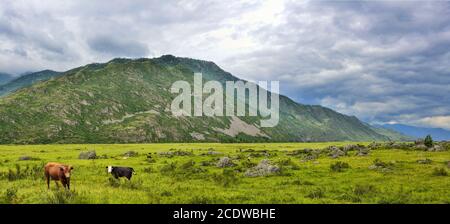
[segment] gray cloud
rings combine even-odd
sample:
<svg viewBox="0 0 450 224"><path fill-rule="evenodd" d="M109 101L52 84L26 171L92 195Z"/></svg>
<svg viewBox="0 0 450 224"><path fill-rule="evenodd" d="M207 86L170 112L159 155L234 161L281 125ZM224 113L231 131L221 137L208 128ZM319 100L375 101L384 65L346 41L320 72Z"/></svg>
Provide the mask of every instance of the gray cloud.
<svg viewBox="0 0 450 224"><path fill-rule="evenodd" d="M0 10L0 71L18 73L31 70L48 69L64 70L88 63L107 61L114 57L150 57L171 54L214 61L225 69L243 78L251 80L280 80L282 92L303 103L320 104L374 123L393 122L449 128L450 103L450 76L450 3L445 1L298 1L284 0L227 2L221 1L132 1L69 1L51 0L44 3L40 1L11 1L3 1Z"/></svg>
<svg viewBox="0 0 450 224"><path fill-rule="evenodd" d="M148 56L149 50L145 44L134 41L125 41L117 37L111 38L113 37L97 37L88 41L88 44L91 49L97 52L108 55L112 57L143 57Z"/></svg>

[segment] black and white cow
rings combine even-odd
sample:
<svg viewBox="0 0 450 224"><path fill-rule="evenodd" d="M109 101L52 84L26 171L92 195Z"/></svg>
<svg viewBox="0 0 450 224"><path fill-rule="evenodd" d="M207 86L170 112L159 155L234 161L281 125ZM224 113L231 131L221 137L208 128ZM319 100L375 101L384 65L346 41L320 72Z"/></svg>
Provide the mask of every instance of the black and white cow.
<svg viewBox="0 0 450 224"><path fill-rule="evenodd" d="M105 167L107 168L108 173L110 173L117 179L121 177L125 177L129 180L130 180L133 174L134 173L135 173L134 169L130 167L124 167L110 166Z"/></svg>

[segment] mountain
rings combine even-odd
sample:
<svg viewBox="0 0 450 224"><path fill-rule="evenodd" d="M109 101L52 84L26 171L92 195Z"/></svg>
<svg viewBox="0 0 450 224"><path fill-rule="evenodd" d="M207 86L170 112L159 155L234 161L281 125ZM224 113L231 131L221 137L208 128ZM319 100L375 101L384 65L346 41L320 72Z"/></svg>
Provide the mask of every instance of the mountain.
<svg viewBox="0 0 450 224"><path fill-rule="evenodd" d="M450 140L450 131L440 128L429 128L412 126L400 124L384 124L383 127L402 133L406 135L412 136L415 138L424 138L428 134L432 136L433 140L439 141L446 140Z"/></svg>
<svg viewBox="0 0 450 224"><path fill-rule="evenodd" d="M3 96L8 94L16 90L21 88L30 86L37 82L41 81L45 81L49 79L57 76L61 74L62 73L50 70L44 70L38 72L25 74L2 85L0 85L0 96Z"/></svg>
<svg viewBox="0 0 450 224"><path fill-rule="evenodd" d="M178 80L184 80L193 84L193 72L202 72L204 81L217 80L223 83L227 80L235 81L239 79L211 62L165 55L159 58L147 59L114 59L106 63L94 63L67 71L54 78L18 90L0 99L0 143L14 143L18 144L33 143L131 143L154 142L187 142L198 141L221 142L247 142L270 141L276 142L299 141L383 141L391 139L375 131L370 127L353 116L347 116L321 106L299 104L284 96L280 96L280 119L277 126L270 128L259 126L260 117L242 116L204 117L174 117L170 111L171 102L179 94L171 94L170 89L172 83Z"/></svg>
<svg viewBox="0 0 450 224"><path fill-rule="evenodd" d="M412 141L417 138L411 136L404 133L401 133L395 130L385 127L384 127L381 125L373 125L369 127L376 132L385 136L388 136L391 141Z"/></svg>
<svg viewBox="0 0 450 224"><path fill-rule="evenodd" d="M0 71L0 85L1 85L8 82L12 79L13 79L13 76L9 74L5 73L1 73Z"/></svg>

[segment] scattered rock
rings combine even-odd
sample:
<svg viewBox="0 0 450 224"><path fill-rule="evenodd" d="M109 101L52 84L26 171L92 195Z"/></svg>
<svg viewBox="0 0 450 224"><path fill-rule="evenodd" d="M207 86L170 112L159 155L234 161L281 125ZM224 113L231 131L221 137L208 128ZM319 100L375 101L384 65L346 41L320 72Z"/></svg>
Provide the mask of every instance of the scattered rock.
<svg viewBox="0 0 450 224"><path fill-rule="evenodd" d="M382 147L382 144L374 142L373 142L367 146L369 147L367 148L374 150L378 149Z"/></svg>
<svg viewBox="0 0 450 224"><path fill-rule="evenodd" d="M205 154L210 155L221 155L222 153L221 152L213 151L209 151Z"/></svg>
<svg viewBox="0 0 450 224"><path fill-rule="evenodd" d="M266 176L273 174L279 173L280 172L280 168L279 167L275 165L271 165L269 160L265 159L264 159L256 166L247 170L245 173L245 176L249 177Z"/></svg>
<svg viewBox="0 0 450 224"><path fill-rule="evenodd" d="M450 168L450 161L447 161L447 167Z"/></svg>
<svg viewBox="0 0 450 224"><path fill-rule="evenodd" d="M220 168L230 167L235 165L229 157L223 157L217 162L216 166Z"/></svg>
<svg viewBox="0 0 450 224"><path fill-rule="evenodd" d="M329 152L330 150L329 156L332 158L338 158L346 155L346 153L337 147L336 146L332 146L330 147L329 148Z"/></svg>
<svg viewBox="0 0 450 224"><path fill-rule="evenodd" d="M134 151L129 151L125 153L124 152L123 156L128 157L134 157L138 156L138 153Z"/></svg>
<svg viewBox="0 0 450 224"><path fill-rule="evenodd" d="M194 154L191 152L178 150L178 151L159 152L158 154L161 156L167 157L180 156L190 156Z"/></svg>
<svg viewBox="0 0 450 224"><path fill-rule="evenodd" d="M313 150L308 148L304 149L300 149L286 152L286 155L289 156L296 156L304 154L308 154L312 153Z"/></svg>
<svg viewBox="0 0 450 224"><path fill-rule="evenodd" d="M372 166L367 167L372 170L377 170L383 172L387 172L391 171L394 165L392 162L384 162L378 159L375 159Z"/></svg>
<svg viewBox="0 0 450 224"><path fill-rule="evenodd" d="M88 151L86 152L81 152L79 155L79 159L97 159L97 156L95 151Z"/></svg>
<svg viewBox="0 0 450 224"><path fill-rule="evenodd" d="M360 147L357 145L345 145L342 149L342 151L346 152L351 151L359 150Z"/></svg>
<svg viewBox="0 0 450 224"><path fill-rule="evenodd" d="M419 144L415 145L414 149L415 147L415 150L425 151L428 150L428 147L423 144Z"/></svg>
<svg viewBox="0 0 450 224"><path fill-rule="evenodd" d="M432 151L437 152L444 151L444 148L442 146L438 145L434 145L433 147L428 148L428 151Z"/></svg>
<svg viewBox="0 0 450 224"><path fill-rule="evenodd" d="M34 158L30 156L22 156L17 160L21 161L36 160L40 160L38 158Z"/></svg>
<svg viewBox="0 0 450 224"><path fill-rule="evenodd" d="M431 164L432 162L432 160L427 158L425 159L423 159L417 160L417 163L422 164Z"/></svg>
<svg viewBox="0 0 450 224"><path fill-rule="evenodd" d="M367 148L359 148L356 154L356 156L367 156L369 154L370 150Z"/></svg>

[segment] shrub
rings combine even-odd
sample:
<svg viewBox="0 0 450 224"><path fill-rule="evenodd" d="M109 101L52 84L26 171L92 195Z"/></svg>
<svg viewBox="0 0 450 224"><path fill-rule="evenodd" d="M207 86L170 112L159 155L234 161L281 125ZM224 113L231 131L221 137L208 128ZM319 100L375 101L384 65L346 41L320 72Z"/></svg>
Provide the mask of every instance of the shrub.
<svg viewBox="0 0 450 224"><path fill-rule="evenodd" d="M30 165L26 165L24 170L20 165L21 164L15 164L15 170L11 169L7 169L9 171L0 173L0 179L7 179L8 181L12 181L21 179L28 178L36 179L41 178L43 170L42 169L43 165L34 165L30 167Z"/></svg>
<svg viewBox="0 0 450 224"><path fill-rule="evenodd" d="M323 198L325 195L325 190L322 188L316 188L312 190L305 196L309 198L316 199Z"/></svg>
<svg viewBox="0 0 450 224"><path fill-rule="evenodd" d="M160 168L160 172L163 174L167 174L174 171L176 168L176 163L174 162L167 164Z"/></svg>
<svg viewBox="0 0 450 224"><path fill-rule="evenodd" d="M166 191L161 192L161 194L160 195L164 197L169 197L173 195L170 191L164 190Z"/></svg>
<svg viewBox="0 0 450 224"><path fill-rule="evenodd" d="M384 162L377 158L373 161L373 165L372 165L368 168L370 169L385 171L390 171L394 166L395 165L391 162Z"/></svg>
<svg viewBox="0 0 450 224"><path fill-rule="evenodd" d="M441 167L442 168L435 168L433 171L433 175L436 176L448 176L448 171L447 173L446 169Z"/></svg>
<svg viewBox="0 0 450 224"><path fill-rule="evenodd" d="M339 162L336 162L330 165L330 167L331 171L336 172L341 172L345 170L346 169L350 168L349 164L345 162L337 161Z"/></svg>
<svg viewBox="0 0 450 224"><path fill-rule="evenodd" d="M0 199L0 203L9 204L14 204L16 203L18 199L17 194L18 190L15 188L7 188L3 195Z"/></svg>
<svg viewBox="0 0 450 224"><path fill-rule="evenodd" d="M108 180L108 185L112 187L116 188L120 186L120 180L112 177L109 177Z"/></svg>
<svg viewBox="0 0 450 224"><path fill-rule="evenodd" d="M152 173L153 172L153 168L151 167L145 167L143 170L144 173Z"/></svg>
<svg viewBox="0 0 450 224"><path fill-rule="evenodd" d="M129 152L125 152L123 155L123 156L128 157L134 157L138 156L138 153L134 151L127 151Z"/></svg>
<svg viewBox="0 0 450 224"><path fill-rule="evenodd" d="M361 185L363 184L358 184L354 186L353 191L354 194L359 196L374 192L376 192L376 190L375 186L371 185L365 185L367 184Z"/></svg>
<svg viewBox="0 0 450 224"><path fill-rule="evenodd" d="M213 174L212 177L213 180L220 185L224 187L228 187L232 185L235 185L238 181L239 180L235 173L235 171L230 169L224 169L221 174Z"/></svg>
<svg viewBox="0 0 450 224"><path fill-rule="evenodd" d="M243 160L245 161L241 162L240 166L244 168L249 168L253 167L257 165L256 163L252 162L248 159L249 160Z"/></svg>

